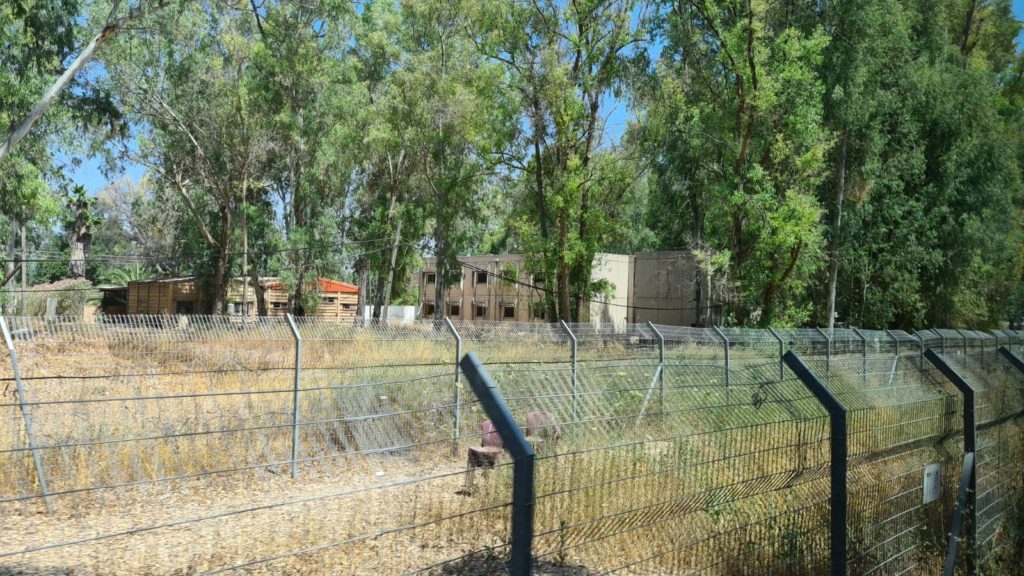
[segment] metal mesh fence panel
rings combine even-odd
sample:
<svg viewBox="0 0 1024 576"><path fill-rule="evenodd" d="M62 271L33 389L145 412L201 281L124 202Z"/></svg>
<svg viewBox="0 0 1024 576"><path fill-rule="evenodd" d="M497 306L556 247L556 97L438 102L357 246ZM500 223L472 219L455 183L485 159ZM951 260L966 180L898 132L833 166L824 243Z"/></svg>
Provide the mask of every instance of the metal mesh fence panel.
<svg viewBox="0 0 1024 576"><path fill-rule="evenodd" d="M1021 497L1024 484L1020 465L1024 457L1024 434L1019 421L1024 414L1024 375L999 354L991 339L980 333L967 333L966 353L958 369L974 390L977 428L976 493L977 540L980 561L998 563L1003 557L1012 556L1013 541L1005 532L1014 528L1006 524L1006 513Z"/></svg>
<svg viewBox="0 0 1024 576"><path fill-rule="evenodd" d="M818 357L807 361L847 409L849 453L848 459L849 509L848 565L851 574L889 574L926 573L936 569L935 559L941 556L951 508L950 494L955 494L959 473L961 421L954 416L961 408L960 399L933 369L920 371L915 361L892 354L865 354L860 351L832 358L830 372L826 373L825 362ZM925 495L922 478L938 464L939 486L937 494Z"/></svg>
<svg viewBox="0 0 1024 576"><path fill-rule="evenodd" d="M1000 344L1019 351L1024 339L1018 332L903 332L717 329L651 325L568 325L506 322L363 325L311 319L272 318L131 316L88 323L70 319L8 318L24 393L16 394L11 363L3 364L0 404L0 573L187 574L501 574L510 536L511 459L494 450L485 415L455 365L459 353L477 353L538 452L535 554L539 568L577 565L568 574L820 574L828 567L829 425L827 414L779 359L781 351L796 350L849 408L850 566L852 574L932 573L948 526L962 446L961 399L921 357L924 348L942 346L979 392L978 534L989 563L1008 557L1009 504L1020 496L1022 377L996 350ZM939 498L925 504L921 477L939 463ZM26 412L30 415L36 451L29 446ZM48 482L48 498L43 499L40 469Z"/></svg>

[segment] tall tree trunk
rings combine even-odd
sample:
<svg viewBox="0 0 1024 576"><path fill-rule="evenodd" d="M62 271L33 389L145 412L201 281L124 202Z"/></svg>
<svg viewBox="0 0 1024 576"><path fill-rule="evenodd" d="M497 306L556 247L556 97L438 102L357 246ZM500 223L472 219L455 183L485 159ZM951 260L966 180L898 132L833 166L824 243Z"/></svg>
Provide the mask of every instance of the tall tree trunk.
<svg viewBox="0 0 1024 576"><path fill-rule="evenodd" d="M435 273L434 310L433 317L436 323L444 319L446 304L445 299L447 268L447 256L448 252L447 239L447 234L443 225L439 222L435 227L435 262L436 260Z"/></svg>
<svg viewBox="0 0 1024 576"><path fill-rule="evenodd" d="M397 260L398 253L401 242L401 232L403 221L399 215L396 222L396 229L393 237L390 256L389 263L386 273L379 279L378 283L379 289L376 298L377 304L375 307L374 318L379 319L382 323L386 323Z"/></svg>
<svg viewBox="0 0 1024 576"><path fill-rule="evenodd" d="M230 211L225 207L219 209L221 224L220 238L217 248L216 260L214 274L212 281L212 291L211 314L223 314L226 309L226 279L228 264L231 217Z"/></svg>
<svg viewBox="0 0 1024 576"><path fill-rule="evenodd" d="M265 291L260 281L256 268L253 268L250 272L249 278L254 288L257 316L264 317L268 316L268 310L265 295Z"/></svg>
<svg viewBox="0 0 1024 576"><path fill-rule="evenodd" d="M969 42L971 31L973 24L975 13L977 9L977 0L970 0L968 4L960 37L960 49L963 56L966 57L970 54L972 47Z"/></svg>
<svg viewBox="0 0 1024 576"><path fill-rule="evenodd" d="M242 266L241 275L243 279L242 292L242 307L243 317L250 315L250 308L248 302L248 286L249 282L248 265L248 246L247 223L247 198L248 178L243 177L242 190L242 212L241 216L242 220Z"/></svg>
<svg viewBox="0 0 1024 576"><path fill-rule="evenodd" d="M21 277L21 297L19 301L21 305L20 309L22 315L27 315L27 304L28 282L27 274L28 268L26 233L27 226L23 225L20 228L21 252L21 263L20 267Z"/></svg>
<svg viewBox="0 0 1024 576"><path fill-rule="evenodd" d="M16 247L16 243L18 235L18 223L12 218L10 222L9 236L7 244L7 259L5 263L5 277L8 281L14 277L16 273L16 262L17 258Z"/></svg>
<svg viewBox="0 0 1024 576"><path fill-rule="evenodd" d="M571 313L569 282L569 275L570 271L568 262L566 256L568 240L568 228L567 215L564 208L559 215L558 285L559 315L559 319L563 319L568 322L572 322Z"/></svg>
<svg viewBox="0 0 1024 576"><path fill-rule="evenodd" d="M839 246L840 232L845 191L845 178L847 155L847 132L844 131L840 141L839 162L837 173L836 200L834 225L832 233L831 262L828 289L827 325L830 335L834 329L836 292L839 262Z"/></svg>
<svg viewBox="0 0 1024 576"><path fill-rule="evenodd" d="M369 267L368 261L364 256L360 256L356 264L358 277L357 298L357 322L364 325L366 320L367 290Z"/></svg>
<svg viewBox="0 0 1024 576"><path fill-rule="evenodd" d="M83 278L86 274L86 260L92 237L87 221L88 204L83 199L77 199L74 204L74 220L67 238L70 250L69 267L70 275L77 278Z"/></svg>

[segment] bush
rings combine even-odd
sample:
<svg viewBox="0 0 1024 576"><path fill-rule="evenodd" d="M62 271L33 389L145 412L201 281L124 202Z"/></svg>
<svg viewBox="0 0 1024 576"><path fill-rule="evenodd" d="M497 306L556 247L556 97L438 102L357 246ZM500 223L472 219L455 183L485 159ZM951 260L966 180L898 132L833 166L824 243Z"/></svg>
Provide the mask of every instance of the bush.
<svg viewBox="0 0 1024 576"><path fill-rule="evenodd" d="M82 318L85 304L96 295L92 288L92 283L86 278L60 280L50 284L42 284L31 287L26 296L25 314L33 316L45 316L47 307L47 299L55 299L57 303L56 315L63 316Z"/></svg>

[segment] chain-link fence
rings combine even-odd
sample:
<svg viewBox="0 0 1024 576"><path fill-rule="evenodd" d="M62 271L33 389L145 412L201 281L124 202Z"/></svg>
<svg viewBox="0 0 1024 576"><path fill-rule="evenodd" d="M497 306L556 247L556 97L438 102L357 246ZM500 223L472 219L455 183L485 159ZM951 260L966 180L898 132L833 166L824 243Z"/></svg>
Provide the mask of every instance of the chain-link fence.
<svg viewBox="0 0 1024 576"><path fill-rule="evenodd" d="M316 319L131 316L94 322L7 317L10 362L4 366L0 422L0 574L145 574L288 573L311 574L501 574L510 539L513 466L456 361L469 351L477 354L536 450L533 556L539 574L823 574L830 568L830 415L781 357L794 351L847 409L849 512L846 563L850 574L935 574L943 564L963 459L963 397L923 355L928 348L940 353L977 391L977 560L992 566L1012 566L1021 520L1024 375L999 348L1020 354L1024 338L1020 332L756 330L645 325L609 326L525 323L433 323L359 326Z"/></svg>

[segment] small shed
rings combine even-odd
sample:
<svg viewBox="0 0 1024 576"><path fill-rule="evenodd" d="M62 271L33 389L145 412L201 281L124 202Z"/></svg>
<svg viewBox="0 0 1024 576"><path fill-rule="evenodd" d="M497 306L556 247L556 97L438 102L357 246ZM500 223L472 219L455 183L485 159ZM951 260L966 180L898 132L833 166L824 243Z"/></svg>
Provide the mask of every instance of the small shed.
<svg viewBox="0 0 1024 576"><path fill-rule="evenodd" d="M128 282L127 314L169 315L174 314L196 314L205 312L205 303L203 295L198 283L198 279L194 277L185 277L181 278L155 279Z"/></svg>

